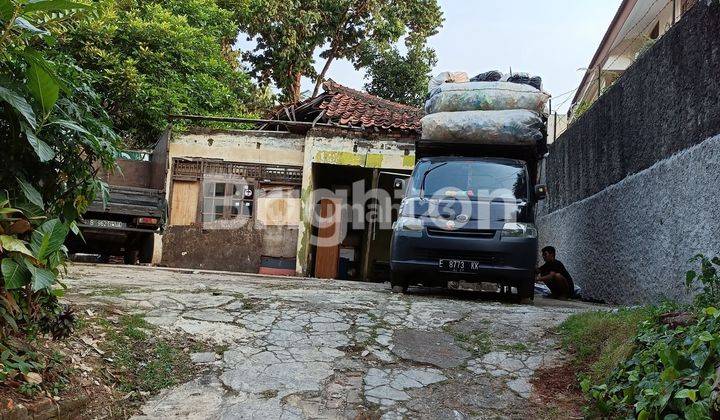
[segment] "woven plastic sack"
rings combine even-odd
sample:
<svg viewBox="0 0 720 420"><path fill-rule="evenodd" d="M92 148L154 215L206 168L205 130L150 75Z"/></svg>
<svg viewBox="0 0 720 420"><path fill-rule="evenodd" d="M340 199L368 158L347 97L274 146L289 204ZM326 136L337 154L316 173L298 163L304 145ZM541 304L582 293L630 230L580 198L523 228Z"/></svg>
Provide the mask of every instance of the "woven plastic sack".
<svg viewBox="0 0 720 420"><path fill-rule="evenodd" d="M427 140L451 143L464 143L508 145L520 145L533 146L544 140L546 133L546 128L540 116L536 112L525 110L507 110L503 111L480 111L446 112L427 115L422 119L422 139Z"/></svg>
<svg viewBox="0 0 720 420"><path fill-rule="evenodd" d="M542 113L550 97L547 93L538 90L528 85L505 82L471 82L469 83L456 84L450 83L444 84L437 88L426 103L425 110L428 115L440 112L478 111L525 109Z"/></svg>
<svg viewBox="0 0 720 420"><path fill-rule="evenodd" d="M446 83L465 83L469 81L469 77L467 73L463 72L444 72L439 74L430 80L428 88L428 92L431 93L437 88Z"/></svg>

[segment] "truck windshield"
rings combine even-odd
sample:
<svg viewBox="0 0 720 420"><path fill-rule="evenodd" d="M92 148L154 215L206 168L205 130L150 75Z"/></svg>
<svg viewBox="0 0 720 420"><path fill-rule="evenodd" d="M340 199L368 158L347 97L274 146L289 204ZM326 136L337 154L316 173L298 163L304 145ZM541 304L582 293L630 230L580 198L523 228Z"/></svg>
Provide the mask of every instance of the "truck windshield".
<svg viewBox="0 0 720 420"><path fill-rule="evenodd" d="M496 199L509 200L526 200L528 195L526 172L524 166L517 164L510 164L491 162L465 161L452 161L439 165L434 165L422 174L421 190L424 197L440 199L447 198L454 198L472 200L492 200Z"/></svg>

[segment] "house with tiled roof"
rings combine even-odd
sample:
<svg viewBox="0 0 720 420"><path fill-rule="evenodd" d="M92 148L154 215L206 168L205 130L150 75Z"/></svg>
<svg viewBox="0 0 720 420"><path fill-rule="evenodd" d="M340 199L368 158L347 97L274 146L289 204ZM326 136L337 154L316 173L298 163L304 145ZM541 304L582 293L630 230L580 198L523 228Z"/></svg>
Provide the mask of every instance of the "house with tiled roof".
<svg viewBox="0 0 720 420"><path fill-rule="evenodd" d="M316 97L285 108L275 114L275 118L284 119L289 115L284 111L289 110L297 119L331 124L350 129L356 128L368 131L379 131L399 133L410 135L414 133L419 134L421 128L420 119L425 115L421 109L383 99L373 95L343 86L330 80L323 84L324 92Z"/></svg>
<svg viewBox="0 0 720 420"><path fill-rule="evenodd" d="M178 267L283 274L359 280L381 280L386 273L393 216L398 212L377 210L378 190L385 202L398 206L402 195L398 178L407 177L415 166L414 144L420 135L422 110L383 99L328 80L319 96L276 109L264 119L213 118L174 115L171 120L200 120L238 127L221 129L209 128L172 129L169 146L170 175L168 189L168 227L162 238L161 264ZM366 215L373 212L377 217L367 219Z"/></svg>

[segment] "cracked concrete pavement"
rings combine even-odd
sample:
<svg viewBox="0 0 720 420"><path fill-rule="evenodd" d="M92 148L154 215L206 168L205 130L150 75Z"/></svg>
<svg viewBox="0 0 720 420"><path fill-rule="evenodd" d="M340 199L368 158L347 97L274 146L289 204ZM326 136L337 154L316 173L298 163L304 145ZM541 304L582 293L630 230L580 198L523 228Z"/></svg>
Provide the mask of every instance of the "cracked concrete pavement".
<svg viewBox="0 0 720 420"><path fill-rule="evenodd" d="M199 271L73 264L66 282L72 287L68 299L77 304L112 305L143 314L147 321L162 328L181 331L218 344L223 353L192 353L192 362L208 366L206 373L190 382L165 391L145 404L137 418L244 418L248 419L357 418L528 418L534 371L540 367L552 365L561 357L555 336L548 331L572 314L593 308L587 304L537 299L534 305L513 305L481 299L474 295L413 288L407 295L392 295L387 285L380 284L294 279Z"/></svg>

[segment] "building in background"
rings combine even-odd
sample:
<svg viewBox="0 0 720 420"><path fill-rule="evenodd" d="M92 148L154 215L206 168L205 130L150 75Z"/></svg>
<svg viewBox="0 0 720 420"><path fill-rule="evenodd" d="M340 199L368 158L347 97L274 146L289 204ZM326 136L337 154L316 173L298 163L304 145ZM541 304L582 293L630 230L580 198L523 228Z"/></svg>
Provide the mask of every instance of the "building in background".
<svg viewBox="0 0 720 420"><path fill-rule="evenodd" d="M547 140L548 144L552 144L555 140L563 134L568 127L569 121L567 114L561 114L554 112L548 117L548 136Z"/></svg>
<svg viewBox="0 0 720 420"><path fill-rule="evenodd" d="M638 56L644 52L671 27L695 4L698 0L623 0L615 16L595 54L575 95L569 114L574 119L588 109L607 87L613 84L634 62Z"/></svg>
<svg viewBox="0 0 720 420"><path fill-rule="evenodd" d="M367 221L365 225L352 224L353 215L340 211L333 197L318 197L318 190L347 196L349 202L361 210L362 216L376 211L376 198L368 194L370 190L385 189L390 197L395 197L395 176L408 176L414 166L414 143L420 132L421 110L382 99L329 81L325 85L325 92L317 97L280 109L268 120L215 119L211 124L220 124L224 120L247 125L242 129L197 128L186 130L173 130L169 145L170 172L168 179L169 224L162 238L162 264L177 267L223 270L257 273L294 274L324 278L367 280L381 280L389 261L391 223ZM312 238L340 236L338 244L316 244ZM319 215L328 220L319 229L316 219Z"/></svg>

